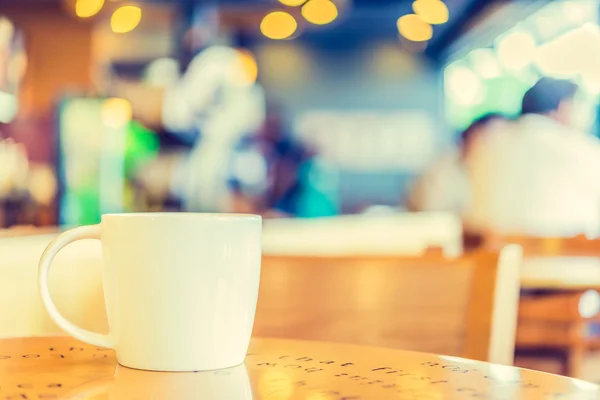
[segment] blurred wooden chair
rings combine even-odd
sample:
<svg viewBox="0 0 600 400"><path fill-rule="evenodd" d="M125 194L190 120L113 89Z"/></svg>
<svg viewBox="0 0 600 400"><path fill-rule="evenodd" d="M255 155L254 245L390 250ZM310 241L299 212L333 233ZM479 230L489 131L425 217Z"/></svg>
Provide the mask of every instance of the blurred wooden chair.
<svg viewBox="0 0 600 400"><path fill-rule="evenodd" d="M418 258L378 257L364 257L264 256L260 290L254 335L262 336L352 343L438 353L503 364L512 364L519 292L518 272L521 254L519 246L509 246L499 252L484 252L447 260L440 253Z"/></svg>
<svg viewBox="0 0 600 400"><path fill-rule="evenodd" d="M490 235L486 240L486 247L491 248L512 244L522 245L524 256L521 275L522 286L529 292L523 292L520 302L516 345L519 358L527 361L527 367L535 367L535 359L543 355L558 356L561 369L557 371L549 371L574 377L590 379L590 377L581 375L587 354L594 350L600 350L600 331L595 327L600 327L600 246L600 239L589 239L582 235L568 238L513 236Z"/></svg>
<svg viewBox="0 0 600 400"><path fill-rule="evenodd" d="M589 380L600 380L600 373L593 376L582 374L582 368L593 351L600 350L600 296L596 290L591 289L586 291L559 292L536 296L523 296L520 303L516 344L519 360L529 364L524 366L535 367L535 359L539 357L540 353L551 356L559 361L559 370L553 371L546 371Z"/></svg>

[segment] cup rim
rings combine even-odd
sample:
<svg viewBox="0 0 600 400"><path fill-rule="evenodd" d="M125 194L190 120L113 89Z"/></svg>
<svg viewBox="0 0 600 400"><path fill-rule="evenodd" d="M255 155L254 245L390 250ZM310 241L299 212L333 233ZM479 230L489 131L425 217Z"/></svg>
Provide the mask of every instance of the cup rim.
<svg viewBox="0 0 600 400"><path fill-rule="evenodd" d="M178 218L189 218L211 220L253 220L262 221L262 216L255 214L231 213L207 213L185 212L133 212L131 213L110 213L102 214L101 218L122 218L126 219L131 218L151 218L155 219Z"/></svg>

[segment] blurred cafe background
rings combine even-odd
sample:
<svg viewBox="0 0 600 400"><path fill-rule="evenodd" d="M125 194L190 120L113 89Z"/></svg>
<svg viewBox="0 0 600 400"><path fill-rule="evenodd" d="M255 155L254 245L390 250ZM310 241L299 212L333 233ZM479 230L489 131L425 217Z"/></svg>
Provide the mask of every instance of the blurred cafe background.
<svg viewBox="0 0 600 400"><path fill-rule="evenodd" d="M599 95L600 91L600 1L435 0L0 0L0 226L8 237L24 227L47 229L97 223L103 213L146 211L239 212L265 216L264 254L397 254L414 254L434 246L451 258L480 246L504 243L514 236L540 239L539 251L546 257L567 254L563 240L585 241L586 254L571 254L589 263L582 267L530 264L531 275L522 276L521 313L532 312L527 333L517 333L517 342L562 351L558 364L535 359L542 351L524 352L524 366L600 381L600 375L585 375L583 360L600 346L600 268L600 192ZM557 311L558 303L570 310L557 328L534 319ZM531 254L527 240L522 240L525 258Z"/></svg>
<svg viewBox="0 0 600 400"><path fill-rule="evenodd" d="M1 0L0 52L1 226L96 223L103 212L173 210L198 211L248 211L266 215L311 218L370 212L394 212L412 207L410 189L420 175L458 143L460 132L485 113L498 113L510 118L519 115L523 93L542 76L573 79L579 86L575 112L580 130L596 135L597 94L600 90L598 7L595 1L438 1L286 0L218 1Z"/></svg>

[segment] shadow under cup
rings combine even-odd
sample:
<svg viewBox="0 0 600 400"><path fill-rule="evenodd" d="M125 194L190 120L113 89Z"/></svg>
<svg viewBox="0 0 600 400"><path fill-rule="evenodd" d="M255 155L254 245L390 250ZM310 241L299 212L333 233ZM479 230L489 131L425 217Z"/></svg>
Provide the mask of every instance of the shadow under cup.
<svg viewBox="0 0 600 400"><path fill-rule="evenodd" d="M40 263L40 285L44 302L54 321L74 337L92 344L114 348L119 363L130 368L159 371L204 371L231 367L242 363L249 344L257 301L260 273L262 223L260 216L229 214L148 213L144 214L111 214L103 216L101 224L91 227L84 227L65 232L49 245ZM110 334L105 336L87 331L75 326L61 316L44 289L46 274L53 257L64 245L82 238L94 238L101 241L103 257L103 283Z"/></svg>

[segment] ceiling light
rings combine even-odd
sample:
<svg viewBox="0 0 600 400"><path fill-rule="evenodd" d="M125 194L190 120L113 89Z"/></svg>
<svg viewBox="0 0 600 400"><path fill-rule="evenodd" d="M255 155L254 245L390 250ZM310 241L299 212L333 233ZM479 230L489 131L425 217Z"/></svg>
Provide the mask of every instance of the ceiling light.
<svg viewBox="0 0 600 400"><path fill-rule="evenodd" d="M409 14L403 16L398 19L397 24L398 29L400 33L404 37L409 40L418 42L425 41L431 39L433 32L431 25L421 19L418 15L413 14Z"/></svg>
<svg viewBox="0 0 600 400"><path fill-rule="evenodd" d="M267 37L271 39L286 39L293 35L297 28L297 23L293 16L286 12L280 11L273 11L264 17L260 25L261 32Z"/></svg>
<svg viewBox="0 0 600 400"><path fill-rule="evenodd" d="M141 20L142 12L140 8L136 6L123 6L115 10L111 18L111 29L116 33L126 33L131 31L137 27Z"/></svg>
<svg viewBox="0 0 600 400"><path fill-rule="evenodd" d="M447 6L440 0L417 0L413 2L413 11L424 21L430 24L442 24L447 22L449 18L449 12Z"/></svg>
<svg viewBox="0 0 600 400"><path fill-rule="evenodd" d="M289 6L294 7L303 5L307 0L279 0L279 2L287 6Z"/></svg>
<svg viewBox="0 0 600 400"><path fill-rule="evenodd" d="M330 23L336 19L338 15L338 11L336 6L331 0L309 0L302 8L301 12L303 17L310 23L318 25L324 25Z"/></svg>
<svg viewBox="0 0 600 400"><path fill-rule="evenodd" d="M86 18L91 17L97 14L102 8L104 4L104 0L77 0L75 4L75 11L76 15L82 18Z"/></svg>

